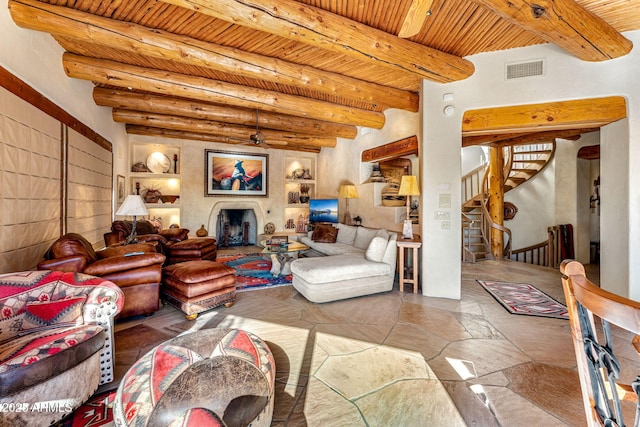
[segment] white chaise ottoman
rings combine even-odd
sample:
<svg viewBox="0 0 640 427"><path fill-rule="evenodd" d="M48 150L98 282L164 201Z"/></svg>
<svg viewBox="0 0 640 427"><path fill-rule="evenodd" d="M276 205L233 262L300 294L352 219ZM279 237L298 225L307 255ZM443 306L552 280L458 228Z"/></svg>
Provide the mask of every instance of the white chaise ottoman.
<svg viewBox="0 0 640 427"><path fill-rule="evenodd" d="M337 255L321 257L299 258L291 263L291 270L293 277L293 287L308 300L312 302L321 303L383 292L392 291L394 282L395 268L384 262L371 261L360 255Z"/></svg>

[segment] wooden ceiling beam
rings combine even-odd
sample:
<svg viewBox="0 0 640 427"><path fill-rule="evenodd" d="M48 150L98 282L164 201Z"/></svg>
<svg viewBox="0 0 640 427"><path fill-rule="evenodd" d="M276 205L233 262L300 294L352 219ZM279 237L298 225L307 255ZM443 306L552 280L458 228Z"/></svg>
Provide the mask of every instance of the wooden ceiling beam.
<svg viewBox="0 0 640 427"><path fill-rule="evenodd" d="M397 37L393 35L321 9L290 0L162 0L168 3L199 12L235 24L266 32L315 47L335 52L380 66L385 66L437 82L449 82L465 79L475 71L471 62L459 57Z"/></svg>
<svg viewBox="0 0 640 427"><path fill-rule="evenodd" d="M400 140L365 150L361 154L361 162L370 162L379 161L391 158L395 158L407 155L418 155L419 147L417 136L412 136Z"/></svg>
<svg viewBox="0 0 640 427"><path fill-rule="evenodd" d="M126 125L126 130L128 134L151 136L156 136L177 139L186 139L198 141L202 141L222 143L237 145L241 144L255 146L255 144L249 144L237 139L226 137L189 131L183 131L135 125ZM282 145L274 146L267 144L260 144L259 147L308 152L312 152L316 153L320 152L320 148L301 145Z"/></svg>
<svg viewBox="0 0 640 427"><path fill-rule="evenodd" d="M189 65L204 67L249 78L258 79L367 103L416 112L419 107L419 94L316 69L312 67L209 43L159 30L135 24L102 17L79 11L66 7L49 5L35 0L10 0L9 7L14 22L21 27L49 33L53 35L85 41L133 53L160 59L174 61Z"/></svg>
<svg viewBox="0 0 640 427"><path fill-rule="evenodd" d="M575 100L513 106L489 108L477 110L469 110L464 113L462 121L462 136L470 136L505 133L517 133L536 132L542 130L556 130L597 128L627 117L625 98L618 96Z"/></svg>
<svg viewBox="0 0 640 427"><path fill-rule="evenodd" d="M248 87L214 80L124 64L113 61L90 58L65 52L63 56L64 70L68 76L113 86L166 95L195 99L203 101L274 112L301 117L351 125L357 125L379 129L384 126L385 118L383 113L348 107L323 101L256 88Z"/></svg>
<svg viewBox="0 0 640 427"><path fill-rule="evenodd" d="M136 111L112 109L112 117L116 122L143 126L195 132L222 136L250 142L250 135L255 133L255 127L247 127L207 120L197 119ZM265 129L260 129L260 133L264 136L267 142L283 142L295 144L303 144L308 146L327 147L336 147L336 138L324 138L301 134Z"/></svg>
<svg viewBox="0 0 640 427"><path fill-rule="evenodd" d="M579 139L580 134L597 131L600 128L585 128L581 129L556 130L522 133L500 134L496 134L473 136L463 136L462 141L462 147L466 147L478 145L500 146L533 143L537 141L548 141L556 138L572 140Z"/></svg>
<svg viewBox="0 0 640 427"><path fill-rule="evenodd" d="M535 4L525 0L473 0L477 3L492 11L510 22L521 27L547 41L555 44L568 52L585 61L603 61L619 57L628 54L632 48L632 42L627 39L620 33L602 19L583 8L573 0L536 0Z"/></svg>
<svg viewBox="0 0 640 427"><path fill-rule="evenodd" d="M200 119L231 123L248 126L256 126L256 110L229 107L197 101L159 95L139 93L123 90L95 87L93 93L93 99L97 105L121 109L188 117ZM354 139L357 135L357 130L355 126L328 122L261 111L258 115L258 123L260 128L274 129L313 135L318 135Z"/></svg>
<svg viewBox="0 0 640 427"><path fill-rule="evenodd" d="M578 158L589 160L593 160L600 159L600 145L593 145L591 146L585 146L580 148L577 155Z"/></svg>

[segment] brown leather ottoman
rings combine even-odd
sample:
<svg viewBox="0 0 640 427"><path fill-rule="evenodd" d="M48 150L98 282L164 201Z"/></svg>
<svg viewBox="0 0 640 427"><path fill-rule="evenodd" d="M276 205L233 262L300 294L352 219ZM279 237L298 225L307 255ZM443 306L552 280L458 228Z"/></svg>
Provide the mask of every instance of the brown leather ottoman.
<svg viewBox="0 0 640 427"><path fill-rule="evenodd" d="M163 268L163 279L162 294L167 302L184 312L188 320L194 320L199 313L223 305L229 307L233 304L236 294L236 278L234 269L218 262L205 260L196 260L177 263Z"/></svg>
<svg viewBox="0 0 640 427"><path fill-rule="evenodd" d="M189 239L170 243L167 247L167 264L173 264L187 261L198 260L215 260L217 255L217 246L215 238L187 238Z"/></svg>

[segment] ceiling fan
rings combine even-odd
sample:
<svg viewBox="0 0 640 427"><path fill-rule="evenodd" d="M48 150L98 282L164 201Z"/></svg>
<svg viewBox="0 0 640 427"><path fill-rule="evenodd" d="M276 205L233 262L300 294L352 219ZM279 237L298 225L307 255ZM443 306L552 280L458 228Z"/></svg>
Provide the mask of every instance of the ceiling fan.
<svg viewBox="0 0 640 427"><path fill-rule="evenodd" d="M419 33L428 17L431 15L431 7L433 3L433 0L412 0L409 9L400 29L398 36L402 38L409 38Z"/></svg>
<svg viewBox="0 0 640 427"><path fill-rule="evenodd" d="M259 110L256 109L256 133L250 135L250 140L253 144L258 145L265 143L265 139L264 135L261 134L259 130L258 118Z"/></svg>

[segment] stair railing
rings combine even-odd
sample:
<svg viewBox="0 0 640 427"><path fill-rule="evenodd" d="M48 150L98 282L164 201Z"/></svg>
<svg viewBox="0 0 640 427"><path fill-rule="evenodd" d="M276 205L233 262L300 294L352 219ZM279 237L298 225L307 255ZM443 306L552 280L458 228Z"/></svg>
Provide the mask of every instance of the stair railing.
<svg viewBox="0 0 640 427"><path fill-rule="evenodd" d="M463 262L467 262L476 263L476 256L471 247L472 230L475 226L476 220L470 217L463 212L462 213L462 240L463 258ZM484 241L484 236L482 236Z"/></svg>
<svg viewBox="0 0 640 427"><path fill-rule="evenodd" d="M462 182L462 197L463 203L467 202L471 200L482 193L482 184L486 170L487 170L488 163L485 163L463 176L461 180Z"/></svg>
<svg viewBox="0 0 640 427"><path fill-rule="evenodd" d="M492 246L492 234L491 229L496 229L503 232L503 257L510 259L512 251L512 233L510 229L493 221L488 210L489 202L489 188L488 179L489 171L487 167L483 178L482 191L484 195L481 206L482 208L482 232L486 237L489 253Z"/></svg>
<svg viewBox="0 0 640 427"><path fill-rule="evenodd" d="M511 259L512 253L512 233L510 229L493 221L488 210L489 198L487 195L482 204L482 232L483 236L486 236L487 248L490 252L492 245L492 229L497 229L503 233L503 250L502 257L504 258ZM487 189L485 195L489 194Z"/></svg>
<svg viewBox="0 0 640 427"><path fill-rule="evenodd" d="M503 149L503 160L504 158L503 174L504 184L507 180L511 172L513 166L514 154L514 150L512 146L504 146Z"/></svg>
<svg viewBox="0 0 640 427"><path fill-rule="evenodd" d="M475 255L471 248L471 242L469 238L465 240L465 236L471 236L471 230L478 221L480 227L482 239L485 244L486 252L491 253L491 229L498 229L504 233L503 243L504 241L503 256L510 259L512 251L512 233L510 229L492 221L487 207L489 202L488 195L488 163L485 163L462 177L462 199L467 202L475 198L480 198L481 216L480 220L475 220L462 213L462 226L463 260L473 262L477 261ZM507 155L504 162L511 164L513 157L511 147L507 147Z"/></svg>
<svg viewBox="0 0 640 427"><path fill-rule="evenodd" d="M502 230L504 244L503 257L508 259L557 268L562 260L559 247L558 230L554 227L549 227L547 241L534 245L516 250L512 250L512 233L510 229L492 221L488 208L488 163L485 163L462 177L462 196L465 204L477 198L481 207L480 220L473 219L463 213L462 217L463 231L463 259L471 258L471 262L475 262L475 255L471 249L470 240L465 241L465 235L470 235L470 229L480 222L481 233L486 246L486 250L490 253L491 245L492 229ZM509 178L512 171L516 151L513 146L504 146L503 151L504 160L503 171L504 185ZM555 153L556 143L551 141L551 151L546 164L552 159ZM536 144L543 146L547 144Z"/></svg>
<svg viewBox="0 0 640 427"><path fill-rule="evenodd" d="M514 261L554 268L558 268L562 262L561 239L561 231L562 229L560 225L547 227L548 235L547 240L527 247L514 250L509 258Z"/></svg>
<svg viewBox="0 0 640 427"><path fill-rule="evenodd" d="M550 261L549 250L550 246L548 241L543 241L543 242L523 248L517 249L512 251L511 260L541 266L549 266L549 259Z"/></svg>

